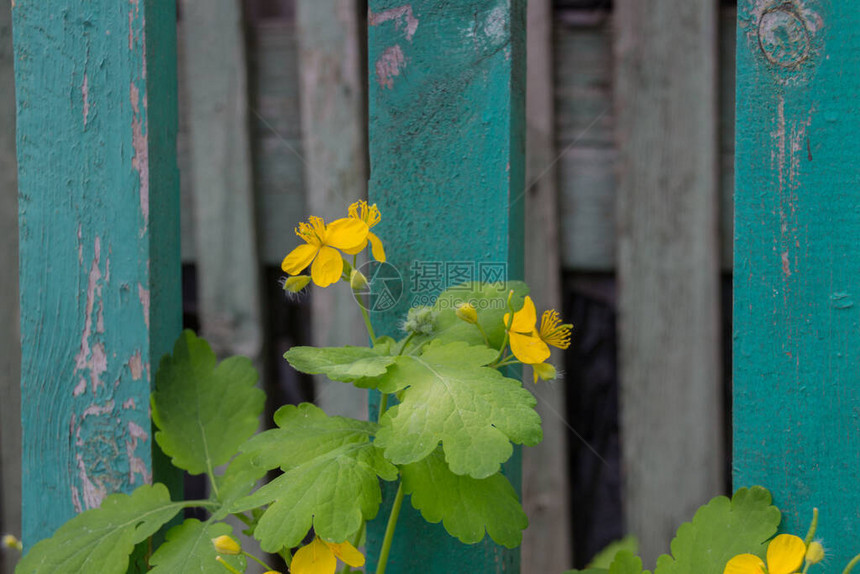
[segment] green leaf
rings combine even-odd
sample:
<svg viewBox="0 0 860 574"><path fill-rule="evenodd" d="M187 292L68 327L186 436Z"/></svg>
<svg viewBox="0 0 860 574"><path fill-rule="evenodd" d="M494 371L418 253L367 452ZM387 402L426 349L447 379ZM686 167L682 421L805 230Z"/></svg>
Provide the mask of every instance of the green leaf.
<svg viewBox="0 0 860 574"><path fill-rule="evenodd" d="M162 484L140 486L131 495L116 494L106 497L99 508L89 510L71 519L58 529L52 537L38 542L24 557L15 570L16 574L55 574L61 572L97 572L101 574L124 574L128 566L128 559L136 544L148 538L180 511L184 504L170 501L168 489Z"/></svg>
<svg viewBox="0 0 860 574"><path fill-rule="evenodd" d="M398 471L369 440L376 424L339 417L328 417L318 408L308 403L298 407L288 406L279 410L275 418L281 428L263 433L243 446L256 463L267 469L279 466L287 472L236 503L231 510L242 511L271 503L259 522L254 533L264 551L275 552L282 548L297 546L312 526L320 537L330 541L341 542L352 537L366 520L374 518L382 501L378 477L391 481L397 478Z"/></svg>
<svg viewBox="0 0 860 574"><path fill-rule="evenodd" d="M242 445L242 451L247 454L254 465L265 470L269 470L279 467L285 471L347 444L363 444L368 442L378 429L376 423L335 416L331 417L313 404L303 403L297 406L287 405L278 409L274 416L274 422L279 428L269 430L259 434Z"/></svg>
<svg viewBox="0 0 860 574"><path fill-rule="evenodd" d="M172 458L172 464L193 474L213 473L215 467L228 462L237 451L240 444L253 435L258 426L266 395L255 387L258 376L249 359L242 357L232 357L217 364L215 355L206 341L186 330L180 336L174 348L174 354L163 357L156 378L156 390L152 396L152 418L160 430L155 434L155 439L164 452Z"/></svg>
<svg viewBox="0 0 860 574"><path fill-rule="evenodd" d="M643 573L643 569L642 560L634 555L630 550L621 550L615 557L609 569L609 574L650 574L647 571ZM698 572L698 570L692 570L689 572Z"/></svg>
<svg viewBox="0 0 860 574"><path fill-rule="evenodd" d="M336 381L351 382L364 378L372 378L384 374L395 358L389 354L381 354L381 350L362 347L347 346L341 347L318 348L314 347L293 347L283 355L291 365L298 371L309 374L323 374ZM387 343L383 350L388 350Z"/></svg>
<svg viewBox="0 0 860 574"><path fill-rule="evenodd" d="M594 556L587 567L590 568L609 568L618 553L625 550L634 555L638 553L638 540L634 535L630 535L609 544Z"/></svg>
<svg viewBox="0 0 860 574"><path fill-rule="evenodd" d="M387 374L380 377L379 389L385 392L395 392L408 386L403 393L400 404L389 409L382 418L375 444L384 449L386 458L398 465L416 462L426 457L441 443L450 469L456 474L467 474L475 478L485 478L496 473L513 452L511 442L533 446L541 441L540 416L533 410L537 400L516 380L504 377L497 370L483 366L493 361L497 353L486 347L471 346L463 342L441 344L434 341L428 345L421 356L400 356Z"/></svg>
<svg viewBox="0 0 860 574"><path fill-rule="evenodd" d="M692 522L682 524L671 544L672 556L663 555L658 559L655 574L686 574L693 572L700 574L722 574L727 562L738 554L749 553L764 557L767 541L776 533L781 517L779 510L771 504L771 495L765 488L755 486L749 489L741 487L730 500L723 496L716 497L696 512Z"/></svg>
<svg viewBox="0 0 860 574"><path fill-rule="evenodd" d="M150 558L151 574L224 574L228 571L216 561L217 553L212 542L212 538L232 534L232 527L224 523L203 523L195 519L187 519L181 524L170 529L167 533L165 541ZM229 564L241 572L245 571L246 561L244 556L225 556L221 557Z"/></svg>
<svg viewBox="0 0 860 574"><path fill-rule="evenodd" d="M516 311L522 307L524 298L529 292L528 286L519 280L499 283L468 283L447 289L437 298L434 307L439 313L436 317L437 339L448 342L455 341L463 341L473 345L484 345L485 341L479 330L473 325L465 322L457 317L455 313L457 305L466 302L471 303L478 311L478 322L487 334L490 346L498 350L504 340L505 328L503 321L504 314L508 312L507 299L510 290L514 291L512 306Z"/></svg>
<svg viewBox="0 0 860 574"><path fill-rule="evenodd" d="M477 479L452 473L445 462L441 450L437 449L434 453L418 462L401 467L404 492L411 495L411 503L429 523L437 523L441 521L447 532L466 544L478 543L483 537L486 531L497 544L511 548L518 546L522 539L522 532L529 524L515 491L507 479L499 473L484 479Z"/></svg>
<svg viewBox="0 0 860 574"><path fill-rule="evenodd" d="M267 469L254 465L254 457L243 453L232 460L223 474L216 477L216 481L218 493L218 500L222 506L213 513L214 520L221 520L229 514L230 508L236 501L250 493L266 473Z"/></svg>

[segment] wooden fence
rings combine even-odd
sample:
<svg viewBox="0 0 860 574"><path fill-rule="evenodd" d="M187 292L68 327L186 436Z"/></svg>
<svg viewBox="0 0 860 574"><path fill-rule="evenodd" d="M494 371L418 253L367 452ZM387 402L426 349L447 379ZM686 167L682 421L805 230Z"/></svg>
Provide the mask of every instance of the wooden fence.
<svg viewBox="0 0 860 574"><path fill-rule="evenodd" d="M640 537L647 562L666 549L672 531L703 501L722 490L723 436L720 275L732 272L736 11L710 0L617 0L613 8L582 8L582 2L529 1L525 187L510 192L525 200L525 274L542 302L561 305L560 274L615 274L618 290L624 501L626 527ZM266 348L267 316L278 302L265 298L261 267L276 265L294 240L292 229L309 211L327 216L366 192L367 175L379 185L381 175L368 170L368 153L394 138L397 125L370 122L385 137L367 145L366 110L389 78L362 64L385 41L407 42L434 23L433 1L414 2L409 12L390 2L370 2L371 14L389 14L387 32L365 47L366 11L358 0L280 2L270 18L244 18L240 0L182 0L178 39L182 260L197 266L201 328L221 353L245 353L265 369L265 357L283 350ZM781 209L759 236L760 206L750 199L739 216L744 275L737 290L749 304L736 314L735 332L744 331L736 368L738 479L772 484L794 521L815 496L837 517L845 500L833 485L856 479L856 459L847 440L838 480L817 478L812 469L826 462L829 442L856 436L856 421L820 418L838 401L852 401L853 288L857 261L855 228L849 219L834 244L820 248L806 230L821 223L798 189L831 189L826 220L842 222L839 206L849 201L835 186L856 183L853 172L832 181L805 174L801 153L832 166L851 166L850 145L827 156L851 110L836 105L821 112L828 128L810 140L817 99L802 92L820 84L820 95L857 95L854 84L842 85L822 63L825 55L848 57L851 40L841 35L857 14L848 0L826 7L814 0L742 3L738 43L740 88L763 107L744 106L746 158L761 153L739 176L778 196ZM131 23L95 3L63 29L51 2L17 1L16 12L19 142L21 193L27 207L36 190L55 193L57 205L68 204L68 192L79 189L82 206L97 196L106 165L136 175L135 190L150 189L146 176L161 176L157 136L170 127L170 53L142 52L147 33L170 35L169 2L134 0ZM122 274L147 315L179 300L177 285L159 297L158 269L122 270L104 237L111 211L67 228L68 260L83 262L62 288L81 295L75 305L81 324L35 324L38 314L66 305L59 291L32 290L46 281L43 238L30 233L22 210L22 267L25 373L59 357L75 357L104 306L128 296L121 281L107 287L108 256L114 276ZM523 494L531 522L522 551L522 572L559 572L571 565L566 456L570 435L561 404L577 387L563 382L536 388L547 433L543 446L524 451ZM109 14L128 35L129 60L118 58L110 78L89 67L90 45L73 47L74 70L57 69L56 90L34 82L27 67L39 17L63 32L88 38L87 26ZM3 529L16 529L20 519L17 417L17 293L6 288L0 307L2 414ZM17 256L14 197L11 23L8 2L0 10L0 218L0 262L14 270ZM780 471L763 472L761 439L769 432L789 433L793 427L759 413L769 397L764 381L783 391L777 402L808 398L816 410L792 409L792 421L806 420L813 446L795 451L782 441L769 452L780 452ZM92 351L105 338L95 337L79 368L104 408L99 379L146 374L166 344L149 334L135 346L122 341L122 369L104 374ZM77 507L72 496L56 494L65 512L40 513L33 457L50 460L45 444L27 439L24 449L28 540L45 535ZM129 106L116 112L150 137L149 173L140 170L140 152L99 137L113 112L101 97L131 86ZM118 153L88 156L79 183L29 162L61 140L72 144L62 157L70 164L80 160L79 138ZM313 339L326 345L360 341L360 330L329 328L345 300L313 295ZM99 490L71 448L54 457L66 461L63 487L87 507L86 483ZM325 408L345 415L364 410L362 396L318 381L317 395ZM37 134L38 109L66 109L71 76L76 99L64 133ZM761 20L808 48L786 64L784 47L753 43ZM144 234L136 238L142 253L177 259L170 248ZM481 14L522 9L520 2L474 2ZM45 406L28 393L25 374L24 428ZM114 221L110 237L141 230L137 222ZM33 345L36 329L51 332L55 345ZM834 376L825 386L809 381L814 368ZM779 267L770 270L769 249L779 244ZM57 438L68 431L69 413L57 419ZM460 198L443 198L427 205L446 210ZM811 341L822 332L837 338L822 348ZM831 279L811 268L814 261L827 263ZM789 352L794 363L762 360ZM371 199L385 204L388 192L371 191ZM159 211L138 214L158 226ZM72 416L94 405L72 402ZM759 305L781 292L784 304ZM765 280L754 280L758 266L768 269ZM781 14L764 18L765 3ZM800 363L804 352L823 358ZM69 378L68 364L56 376ZM135 399L145 405L145 387Z"/></svg>

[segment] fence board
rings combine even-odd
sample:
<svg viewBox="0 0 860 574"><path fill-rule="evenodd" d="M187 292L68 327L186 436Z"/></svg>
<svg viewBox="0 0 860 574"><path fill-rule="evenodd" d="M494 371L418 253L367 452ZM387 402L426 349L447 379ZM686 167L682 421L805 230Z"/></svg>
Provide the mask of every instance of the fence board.
<svg viewBox="0 0 860 574"><path fill-rule="evenodd" d="M783 513L783 528L788 532L804 532L814 506L821 510L818 533L827 540L829 564L840 570L856 551L860 525L860 452L857 448L860 432L857 407L860 402L860 307L856 302L860 273L860 219L857 194L860 183L857 101L860 96L860 76L847 71L860 69L860 13L854 0L804 1L785 2L739 2L737 57L736 187L734 306L734 480L736 485L763 484L770 488Z"/></svg>
<svg viewBox="0 0 860 574"><path fill-rule="evenodd" d="M15 38L21 277L22 382L24 543L30 547L78 511L96 506L109 491L128 490L151 480L152 443L148 404L152 371L181 328L177 166L176 162L175 5L169 0L142 0L121 4L108 0L47 1L20 1L12 8Z"/></svg>
<svg viewBox="0 0 860 574"><path fill-rule="evenodd" d="M722 445L719 302L717 75L717 4L709 0L621 0L616 3L615 78L619 154L618 241L622 453L626 527L639 538L645 562L653 564L658 554L666 551L676 528L704 501L721 491Z"/></svg>
<svg viewBox="0 0 860 574"><path fill-rule="evenodd" d="M560 243L556 157L554 133L554 100L552 23L553 9L551 0L530 0L527 11L526 179L528 185L522 192L525 198L525 275L533 297L543 307L561 310ZM522 570L526 572L562 572L571 566L571 541L568 487L567 430L564 419L565 387L561 380L533 388L538 400L537 408L543 422L544 439L540 445L523 451L523 504L529 519L529 527L525 532L522 547Z"/></svg>
<svg viewBox="0 0 860 574"><path fill-rule="evenodd" d="M0 269L4 270L5 284L0 296L0 395L3 399L0 403L0 533L21 534L21 464L20 361L18 274L17 174L15 152L15 108L12 39L11 4L7 2L0 2ZM0 552L0 573L7 572L11 574L15 556L10 552Z"/></svg>
<svg viewBox="0 0 860 574"><path fill-rule="evenodd" d="M420 0L404 7L395 0L370 0L369 33L371 200L379 204L383 214L379 235L388 243L391 261L404 276L405 293L395 308L373 318L378 334L396 334L397 323L410 304L437 295L439 286L412 285L413 263L450 262L498 263L507 265L508 277L523 277L522 191L524 183L525 2L504 0L478 0L456 3L439 0ZM393 546L389 572L518 572L520 552L505 550L487 541L466 547L446 534L441 525L427 525L405 502ZM379 518L368 525L368 563L375 564L394 490L389 488ZM519 490L521 457L516 454L506 466L509 477Z"/></svg>
<svg viewBox="0 0 860 574"><path fill-rule="evenodd" d="M199 315L203 332L219 356L238 354L250 357L260 369L263 343L262 308L255 220L255 207L248 116L248 88L242 8L240 0L182 0L184 84L188 98L187 113L190 187L194 208L194 224L199 293Z"/></svg>
<svg viewBox="0 0 860 574"><path fill-rule="evenodd" d="M316 0L299 0L297 4L297 20L299 31L302 126L307 207L308 211L329 221L346 216L347 205L367 196L366 136L365 122L366 113L361 61L362 53L359 35L359 2L355 0L337 2L336 6ZM315 289L312 294L312 338L315 346L363 345L367 340L367 333L350 289L342 284L333 289ZM367 415L367 392L317 375L314 380L316 402L330 414L364 419Z"/></svg>

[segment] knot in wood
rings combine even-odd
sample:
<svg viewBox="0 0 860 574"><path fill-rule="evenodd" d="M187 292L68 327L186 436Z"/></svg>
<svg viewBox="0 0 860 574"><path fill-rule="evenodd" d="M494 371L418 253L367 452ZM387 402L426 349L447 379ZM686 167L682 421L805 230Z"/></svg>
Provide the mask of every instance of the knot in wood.
<svg viewBox="0 0 860 574"><path fill-rule="evenodd" d="M763 13L759 21L758 30L759 45L767 60L772 64L785 68L794 68L807 58L810 50L810 33L802 16L798 14L793 4L787 3L769 9Z"/></svg>

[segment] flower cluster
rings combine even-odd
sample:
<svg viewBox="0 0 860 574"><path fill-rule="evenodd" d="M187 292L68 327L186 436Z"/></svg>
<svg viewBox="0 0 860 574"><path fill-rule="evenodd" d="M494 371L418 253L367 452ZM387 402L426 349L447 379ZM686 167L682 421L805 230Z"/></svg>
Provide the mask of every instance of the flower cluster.
<svg viewBox="0 0 860 574"><path fill-rule="evenodd" d="M355 256L362 251L370 244L373 257L380 262L385 262L385 253L381 240L369 230L381 221L381 215L376 205L368 205L366 201L352 203L348 210L348 217L338 219L327 225L321 217L310 216L307 222L300 222L295 232L305 243L295 248L282 261L282 270L291 276L284 283L284 289L297 293L309 283L309 277L300 273L311 266L310 279L320 287L326 287L344 278L345 262L341 253Z"/></svg>

